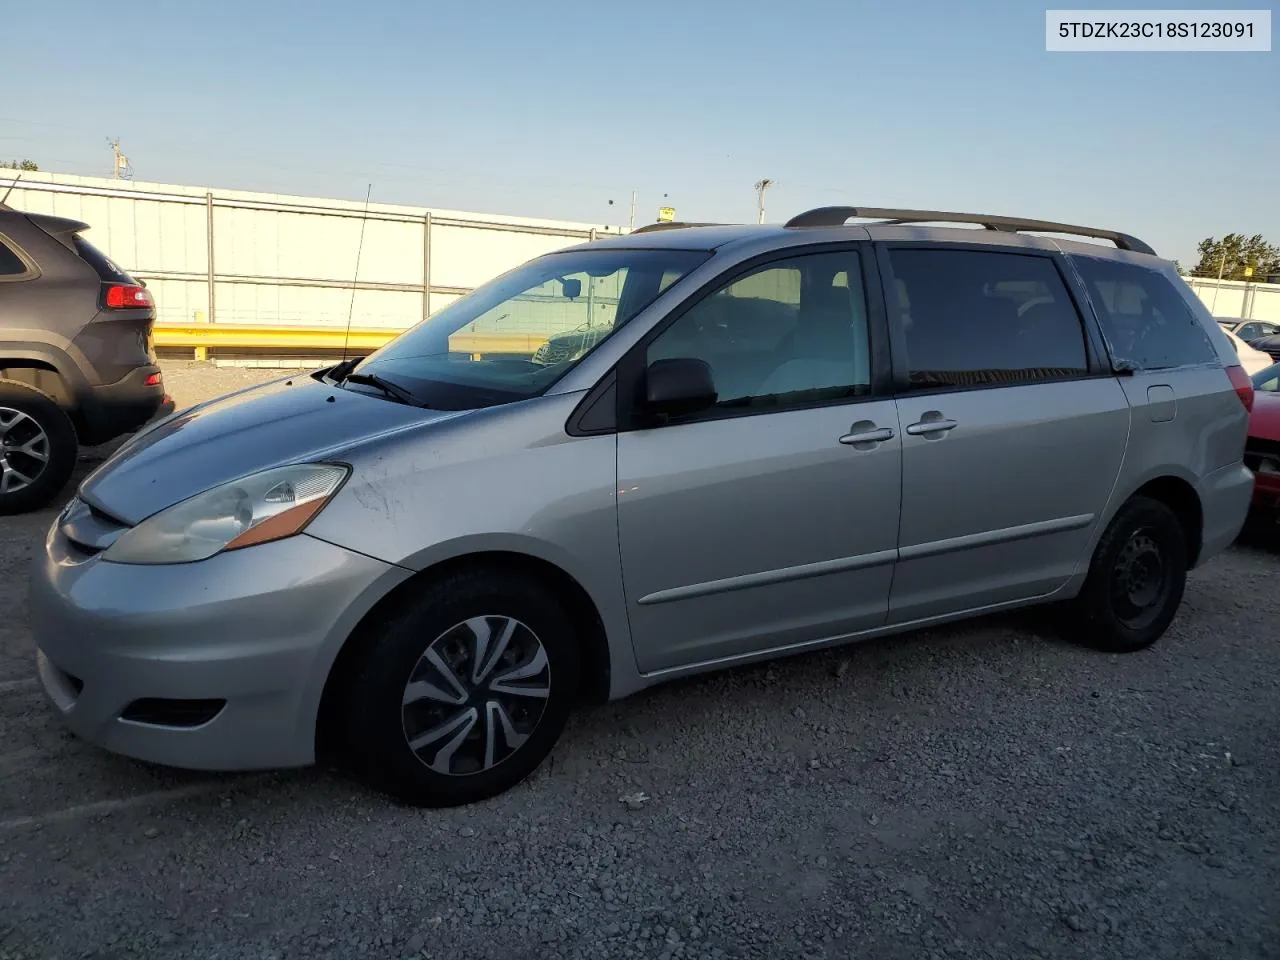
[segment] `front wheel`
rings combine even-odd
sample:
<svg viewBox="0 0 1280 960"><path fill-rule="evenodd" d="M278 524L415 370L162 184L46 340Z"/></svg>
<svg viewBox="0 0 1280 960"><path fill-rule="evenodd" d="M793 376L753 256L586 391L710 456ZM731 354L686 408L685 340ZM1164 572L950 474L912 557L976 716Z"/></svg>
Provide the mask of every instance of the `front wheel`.
<svg viewBox="0 0 1280 960"><path fill-rule="evenodd" d="M1077 640L1085 645L1111 652L1132 652L1149 646L1162 636L1177 613L1184 592L1188 559L1186 538L1178 518L1164 503L1138 495L1124 504L1110 524L1096 547L1085 585L1075 603Z"/></svg>
<svg viewBox="0 0 1280 960"><path fill-rule="evenodd" d="M423 807L448 807L479 801L504 792L528 777L549 755L564 728L578 683L577 642L572 624L552 594L535 581L507 572L471 571L437 581L415 596L414 601L374 627L362 640L368 644L348 691L345 721L348 758L368 782L404 802Z"/></svg>

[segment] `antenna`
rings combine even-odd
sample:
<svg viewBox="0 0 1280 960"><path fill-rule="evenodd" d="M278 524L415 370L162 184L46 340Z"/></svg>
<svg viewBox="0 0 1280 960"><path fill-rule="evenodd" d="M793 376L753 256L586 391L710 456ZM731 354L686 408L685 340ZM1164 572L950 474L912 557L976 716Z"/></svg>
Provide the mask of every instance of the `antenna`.
<svg viewBox="0 0 1280 960"><path fill-rule="evenodd" d="M343 349L343 364L348 360L348 344L354 309L354 303L358 280L358 275L369 202L371 194L371 182L367 188L366 198L362 215L356 261L355 275L353 279L347 324L344 334Z"/></svg>
<svg viewBox="0 0 1280 960"><path fill-rule="evenodd" d="M20 179L23 173L19 172L15 177L6 191L4 195L0 200L0 206L4 206L10 194Z"/></svg>

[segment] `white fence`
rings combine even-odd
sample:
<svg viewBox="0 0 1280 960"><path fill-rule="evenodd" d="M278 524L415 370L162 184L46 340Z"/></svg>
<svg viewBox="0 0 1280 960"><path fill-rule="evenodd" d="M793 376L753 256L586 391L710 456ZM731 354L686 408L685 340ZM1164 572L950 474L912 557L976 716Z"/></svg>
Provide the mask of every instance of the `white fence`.
<svg viewBox="0 0 1280 960"><path fill-rule="evenodd" d="M162 322L320 326L345 324L350 310L354 326L404 329L492 277L539 254L625 229L597 225L371 203L366 216L363 203L85 177L37 172L25 173L9 195L8 204L27 212L53 214L89 223L86 238L135 276L146 281L156 300L158 317ZM9 184L0 179L0 197Z"/></svg>
<svg viewBox="0 0 1280 960"><path fill-rule="evenodd" d="M34 172L24 173L7 200L18 209L73 218L91 224L85 236L134 275L145 280L155 296L161 322L318 326L346 324L349 311L355 326L404 329L488 279L539 254L604 235L626 232L618 227L371 203L366 217L363 203ZM1215 316L1280 321L1280 285L1186 278ZM0 179L0 197L8 186L8 178Z"/></svg>
<svg viewBox="0 0 1280 960"><path fill-rule="evenodd" d="M1187 282L1210 310L1213 315L1220 318L1236 318L1262 320L1280 323L1280 284L1271 284L1224 280L1220 282L1214 278L1187 277Z"/></svg>

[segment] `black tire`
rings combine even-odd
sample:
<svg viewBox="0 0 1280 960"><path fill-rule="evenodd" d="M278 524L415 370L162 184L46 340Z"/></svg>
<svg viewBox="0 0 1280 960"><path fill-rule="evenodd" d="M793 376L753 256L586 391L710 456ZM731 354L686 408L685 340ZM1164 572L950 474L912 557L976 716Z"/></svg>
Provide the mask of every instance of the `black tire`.
<svg viewBox="0 0 1280 960"><path fill-rule="evenodd" d="M552 751L564 728L579 682L578 642L571 619L563 612L555 594L537 581L505 570L475 570L452 575L430 584L405 604L353 640L364 645L345 695L343 747L346 761L368 784L412 806L447 807L476 802L506 792L534 772ZM459 644L465 648L478 633L463 625L487 617L489 626L500 624L502 617L516 624L506 649L514 660L495 664L481 683L473 684L467 674L483 654L454 667L467 685L469 699L459 704L445 704L430 695L405 705L410 679L430 684L435 691L450 689L446 678L426 657L429 648L449 660ZM537 665L525 629L545 654L547 697L510 696L492 689L504 674ZM443 734L416 754L408 741L444 727L473 711L475 719L452 759L441 759L440 745L452 738ZM512 731L527 738L511 752L503 723L513 723ZM544 685L541 671L534 679L504 684L504 689ZM486 732L494 729L493 764L486 767ZM429 767L432 762L457 768L445 773ZM502 715L492 712L495 701L501 704Z"/></svg>
<svg viewBox="0 0 1280 960"><path fill-rule="evenodd" d="M52 398L30 386L14 381L0 379L0 515L11 515L32 511L47 505L64 489L75 467L78 451L78 439L71 420ZM38 431L46 438L44 444L30 445ZM23 482L22 486L6 490L7 485ZM47 456L42 463L33 452Z"/></svg>
<svg viewBox="0 0 1280 960"><path fill-rule="evenodd" d="M1164 503L1136 495L1121 507L1097 545L1083 589L1074 602L1073 639L1086 646L1109 652L1133 652L1150 646L1164 634L1179 609L1185 587L1188 557L1186 538L1178 518Z"/></svg>

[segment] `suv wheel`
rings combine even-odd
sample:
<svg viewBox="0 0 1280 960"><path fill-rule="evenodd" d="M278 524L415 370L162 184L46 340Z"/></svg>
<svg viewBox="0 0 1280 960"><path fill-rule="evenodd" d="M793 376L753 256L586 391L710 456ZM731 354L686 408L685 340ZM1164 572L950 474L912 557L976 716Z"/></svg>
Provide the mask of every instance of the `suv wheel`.
<svg viewBox="0 0 1280 960"><path fill-rule="evenodd" d="M1084 588L1076 600L1078 640L1085 645L1111 652L1131 652L1150 646L1167 630L1181 603L1186 580L1187 548L1184 533L1176 516L1164 503L1144 497L1134 497L1121 508L1097 545Z"/></svg>
<svg viewBox="0 0 1280 960"><path fill-rule="evenodd" d="M510 573L477 571L456 575L431 584L413 603L374 627L365 653L348 686L345 742L348 759L370 784L411 805L446 808L499 795L528 777L550 753L563 730L578 682L577 644L572 623L560 609L554 596L534 581Z"/></svg>
<svg viewBox="0 0 1280 960"><path fill-rule="evenodd" d="M46 505L60 493L71 476L77 458L78 444L74 426L64 411L47 395L24 384L6 380L0 382L0 515L16 514L37 509Z"/></svg>

